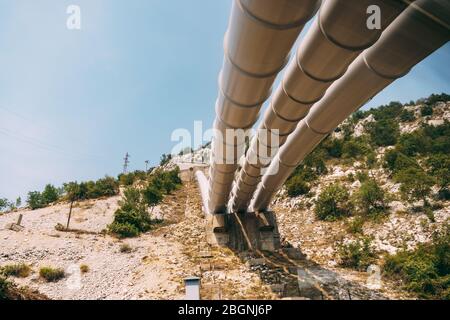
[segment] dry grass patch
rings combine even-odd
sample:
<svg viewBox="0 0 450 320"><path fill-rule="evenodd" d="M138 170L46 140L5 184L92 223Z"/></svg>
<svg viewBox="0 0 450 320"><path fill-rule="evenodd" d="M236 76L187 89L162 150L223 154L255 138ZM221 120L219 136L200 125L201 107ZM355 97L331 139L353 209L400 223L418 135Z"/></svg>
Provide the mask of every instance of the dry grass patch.
<svg viewBox="0 0 450 320"><path fill-rule="evenodd" d="M81 273L85 273L89 272L90 269L88 265L84 264L83 263L80 267L80 269Z"/></svg>
<svg viewBox="0 0 450 320"><path fill-rule="evenodd" d="M39 272L40 277L42 278L48 282L55 282L60 280L64 278L65 276L65 272L62 268L42 267Z"/></svg>
<svg viewBox="0 0 450 320"><path fill-rule="evenodd" d="M27 264L23 263L19 263L15 264L7 265L0 269L1 273L2 273L6 276L12 276L17 277L24 278L29 276L32 270L31 269Z"/></svg>

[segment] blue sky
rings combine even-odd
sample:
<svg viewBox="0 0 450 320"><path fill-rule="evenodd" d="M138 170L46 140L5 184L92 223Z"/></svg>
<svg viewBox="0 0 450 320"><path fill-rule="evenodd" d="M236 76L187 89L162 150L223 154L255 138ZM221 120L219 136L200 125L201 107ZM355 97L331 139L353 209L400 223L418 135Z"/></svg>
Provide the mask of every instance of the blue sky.
<svg viewBox="0 0 450 320"><path fill-rule="evenodd" d="M175 143L170 138L174 129L181 128L193 130L194 120L203 120L205 129L212 125L217 88L217 78L223 55L222 39L227 26L231 0L126 0L0 0L0 197L15 198L20 195L24 197L28 191L42 189L47 182L57 185L73 180L97 179L107 174L116 176L121 170L125 152L131 153L131 169L143 169L145 159L156 165L162 153L170 152ZM448 44L419 65L407 76L397 81L373 99L366 107L375 106L394 100L407 101L438 92L450 92L450 72L448 66L450 59L450 46ZM66 29L66 7L71 4L80 5L82 17L82 30L75 31Z"/></svg>

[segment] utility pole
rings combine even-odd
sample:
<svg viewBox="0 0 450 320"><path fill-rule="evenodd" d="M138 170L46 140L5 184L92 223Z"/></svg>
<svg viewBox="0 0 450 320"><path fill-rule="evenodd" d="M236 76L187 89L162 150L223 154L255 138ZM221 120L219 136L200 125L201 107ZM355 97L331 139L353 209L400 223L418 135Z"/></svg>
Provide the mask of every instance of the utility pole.
<svg viewBox="0 0 450 320"><path fill-rule="evenodd" d="M126 174L128 169L128 166L130 162L129 159L130 155L127 153L129 152L127 152L124 159L123 173Z"/></svg>
<svg viewBox="0 0 450 320"><path fill-rule="evenodd" d="M146 167L146 171L147 173L148 169L149 160L146 160L145 163Z"/></svg>

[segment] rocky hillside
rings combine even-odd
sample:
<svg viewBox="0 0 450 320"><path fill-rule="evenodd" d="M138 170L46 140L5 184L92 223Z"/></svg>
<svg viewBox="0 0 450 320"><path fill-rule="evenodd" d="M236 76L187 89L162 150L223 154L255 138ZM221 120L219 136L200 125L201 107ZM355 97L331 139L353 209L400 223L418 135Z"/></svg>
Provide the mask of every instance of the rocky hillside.
<svg viewBox="0 0 450 320"><path fill-rule="evenodd" d="M296 170L276 196L272 204L278 220L283 248L278 252L234 252L228 249L209 247L206 242L205 224L198 187L189 168L193 166L207 169L210 151L208 145L195 151L175 156L163 156L161 166L149 172L134 172L114 178L108 177L92 182L66 184L61 191L49 184L42 193L32 191L28 200L29 208L15 209L0 216L0 297L20 299L182 299L184 294L183 278L198 275L202 280L201 296L205 299L272 299L283 298L322 299L449 298L450 206L449 178L450 174L450 96L441 94L404 105L397 102L371 110L355 113L319 145ZM65 228L72 199L74 203L69 230ZM20 225L16 225L19 215L23 217Z"/></svg>
<svg viewBox="0 0 450 320"><path fill-rule="evenodd" d="M371 275L366 271L375 269L380 272L379 286L382 290L394 292L394 288L402 288L398 294L419 297L449 298L448 283L441 288L424 293L426 285L419 288L408 287L408 278L405 274L389 276L384 267L387 260L411 253L422 244L433 245L437 233L444 234L448 250L448 228L450 221L449 181L450 161L450 103L447 95L435 95L404 105L395 102L382 107L364 112L358 112L345 122L310 155L277 195L272 207L277 214L282 235L287 244L300 248L310 259L347 277L364 282ZM449 276L448 258L440 276ZM428 272L413 264L414 271Z"/></svg>

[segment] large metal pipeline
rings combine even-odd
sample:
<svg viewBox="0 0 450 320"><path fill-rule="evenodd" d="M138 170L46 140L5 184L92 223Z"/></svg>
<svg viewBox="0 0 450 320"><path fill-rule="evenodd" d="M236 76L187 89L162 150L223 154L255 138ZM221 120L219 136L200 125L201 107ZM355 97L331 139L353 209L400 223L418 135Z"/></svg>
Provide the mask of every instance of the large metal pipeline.
<svg viewBox="0 0 450 320"><path fill-rule="evenodd" d="M264 176L252 202L253 209L259 211L266 210L274 193L278 190L300 162L315 148L318 143L330 133L353 112L357 110L375 95L397 79L405 75L418 63L450 40L450 2L446 0L416 0L389 26L378 41L370 48L364 51L350 66L345 75L331 86L323 98L313 106L308 114L289 137L272 162L268 173Z"/></svg>
<svg viewBox="0 0 450 320"><path fill-rule="evenodd" d="M229 25L224 42L224 61L219 77L219 94L216 104L216 119L214 123L214 131L208 199L208 212L213 213L226 213L226 207L240 156L244 150L244 141L233 136L228 137L227 133L236 129L250 129L256 121L262 104L269 97L274 79L287 62L291 48L306 22L313 17L320 5L320 0L234 0Z"/></svg>
<svg viewBox="0 0 450 320"><path fill-rule="evenodd" d="M405 2L397 0L326 0L321 7L318 16L298 48L295 59L291 61L281 82L274 94L271 102L257 133L252 141L246 160L233 189L233 210L238 211L246 210L263 172L263 168L268 166L281 145L283 145L287 138L295 129L299 121L307 115L311 106L322 98L329 86L343 75L351 63L362 51L375 43L383 31L407 6ZM368 8L374 5L379 7L381 14L380 29L367 27L368 13ZM274 140L273 135L279 135Z"/></svg>

